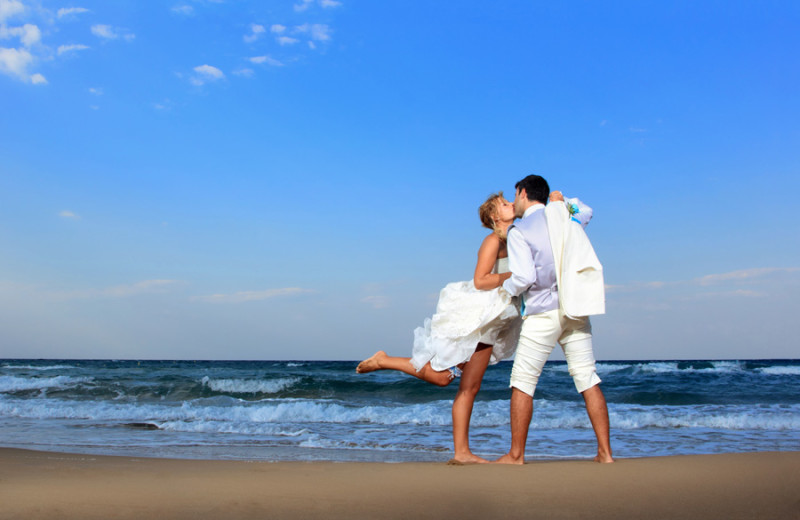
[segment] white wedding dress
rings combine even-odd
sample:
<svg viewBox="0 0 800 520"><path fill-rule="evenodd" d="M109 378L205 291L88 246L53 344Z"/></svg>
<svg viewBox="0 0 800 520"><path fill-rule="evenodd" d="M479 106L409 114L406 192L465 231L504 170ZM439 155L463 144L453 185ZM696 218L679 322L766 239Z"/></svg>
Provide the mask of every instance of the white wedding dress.
<svg viewBox="0 0 800 520"><path fill-rule="evenodd" d="M469 360L479 343L494 345L489 364L494 364L513 355L516 348L522 322L520 315L518 300L499 288L485 291L476 289L472 281L449 283L440 293L436 311L432 318L426 318L423 326L414 330L414 345L411 360L412 364L418 372L429 362L435 371L447 370ZM508 258L499 258L496 263L492 273L508 273Z"/></svg>

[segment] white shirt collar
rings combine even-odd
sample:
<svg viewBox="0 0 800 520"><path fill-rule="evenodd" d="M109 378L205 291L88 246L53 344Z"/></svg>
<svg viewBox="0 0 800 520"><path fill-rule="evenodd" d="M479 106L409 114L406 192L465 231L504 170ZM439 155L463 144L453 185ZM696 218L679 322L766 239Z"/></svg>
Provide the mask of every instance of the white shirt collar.
<svg viewBox="0 0 800 520"><path fill-rule="evenodd" d="M525 211L523 215L523 218L527 217L531 214L537 211L545 208L545 205L538 202L536 202Z"/></svg>

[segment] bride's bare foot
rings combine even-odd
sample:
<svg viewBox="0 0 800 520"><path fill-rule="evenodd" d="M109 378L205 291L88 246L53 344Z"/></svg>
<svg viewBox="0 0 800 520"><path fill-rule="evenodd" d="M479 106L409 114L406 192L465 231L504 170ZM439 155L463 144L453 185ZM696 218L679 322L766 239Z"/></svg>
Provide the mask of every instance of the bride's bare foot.
<svg viewBox="0 0 800 520"><path fill-rule="evenodd" d="M380 361L388 355L383 351L378 351L369 358L360 362L356 369L356 373L366 373L378 370L381 368Z"/></svg>
<svg viewBox="0 0 800 520"><path fill-rule="evenodd" d="M461 455L457 455L453 458L448 461L447 465L461 465L482 464L489 463L489 461L471 453Z"/></svg>

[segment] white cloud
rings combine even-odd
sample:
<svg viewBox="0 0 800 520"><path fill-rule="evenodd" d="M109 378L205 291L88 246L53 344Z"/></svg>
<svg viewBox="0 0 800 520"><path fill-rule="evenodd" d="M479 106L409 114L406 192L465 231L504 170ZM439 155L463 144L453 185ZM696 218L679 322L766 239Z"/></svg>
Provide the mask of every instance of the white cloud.
<svg viewBox="0 0 800 520"><path fill-rule="evenodd" d="M162 279L155 279L153 280L147 280L129 285L121 285L104 289L101 292L102 295L112 297L123 297L147 293L161 293L176 285L182 283L176 280Z"/></svg>
<svg viewBox="0 0 800 520"><path fill-rule="evenodd" d="M283 63L269 56L257 56L249 58L249 61L255 64L267 64L273 66L279 67L284 65Z"/></svg>
<svg viewBox="0 0 800 520"><path fill-rule="evenodd" d="M361 291L364 295L359 301L366 304L376 309L381 309L389 307L391 302L389 298L386 295L386 288L385 284L373 283L362 286Z"/></svg>
<svg viewBox="0 0 800 520"><path fill-rule="evenodd" d="M4 285L0 280L0 295L10 288L17 298L31 299L31 297L36 301L60 301L91 300L113 298L122 298L145 294L154 294L163 293L186 284L182 281L167 279L152 279L133 283L100 288L92 288L67 291L56 291L34 286Z"/></svg>
<svg viewBox="0 0 800 520"><path fill-rule="evenodd" d="M259 291L244 291L231 294L219 294L197 297L196 300L201 302L212 303L231 304L265 300L278 297L314 292L312 290L294 287L288 288L271 289Z"/></svg>
<svg viewBox="0 0 800 520"><path fill-rule="evenodd" d="M298 39L286 36L281 36L277 38L278 43L282 46L291 45L295 44L299 41Z"/></svg>
<svg viewBox="0 0 800 520"><path fill-rule="evenodd" d="M90 299L123 298L145 294L164 293L176 286L184 284L178 280L160 279L153 279L129 284L114 286L98 289L88 289L64 292L51 292L43 295L49 299L59 301L81 300Z"/></svg>
<svg viewBox="0 0 800 520"><path fill-rule="evenodd" d="M67 16L80 14L85 13L90 11L89 9L80 7L72 7L70 8L60 8L57 13L57 16L59 19Z"/></svg>
<svg viewBox="0 0 800 520"><path fill-rule="evenodd" d="M197 73L190 80L193 85L197 86L201 86L209 82L217 81L225 77L224 73L216 67L205 64L192 69Z"/></svg>
<svg viewBox="0 0 800 520"><path fill-rule="evenodd" d="M389 307L389 301L388 297L381 295L370 295L372 296L367 296L361 299L361 302L369 305L376 309L380 309Z"/></svg>
<svg viewBox="0 0 800 520"><path fill-rule="evenodd" d="M256 72L252 69L248 68L243 68L233 71L233 74L244 77L252 77L255 73Z"/></svg>
<svg viewBox="0 0 800 520"><path fill-rule="evenodd" d="M79 44L73 44L69 45L62 45L58 47L57 52L59 56L66 53L74 51L79 51L89 49L90 47L85 45Z"/></svg>
<svg viewBox="0 0 800 520"><path fill-rule="evenodd" d="M723 285L732 287L724 294L751 295L761 295L762 292L743 289L733 289L734 285L764 280L770 277L800 273L800 268L753 268L724 273L712 274L688 280L682 280L667 282L660 281L642 282L636 282L625 285L606 285L607 293L632 292L650 290L659 290L677 287L698 286L703 287Z"/></svg>
<svg viewBox="0 0 800 520"><path fill-rule="evenodd" d="M173 106L173 102L169 99L164 99L163 101L159 102L153 103L153 107L157 110L170 110ZM166 225L166 223L163 224Z"/></svg>
<svg viewBox="0 0 800 520"><path fill-rule="evenodd" d="M102 96L104 93L102 88L98 88L93 87L88 89L88 91L92 94L98 96Z"/></svg>
<svg viewBox="0 0 800 520"><path fill-rule="evenodd" d="M311 7L315 0L299 0L301 1L293 5L296 12L303 12L307 10ZM342 2L335 0L318 0L318 4L324 9L329 8L333 8L341 6Z"/></svg>
<svg viewBox="0 0 800 520"><path fill-rule="evenodd" d="M693 280L693 282L704 286L732 281L742 281L757 278L762 278L772 274L785 273L791 273L800 271L800 268L752 268L754 269L739 270L726 273L707 275Z"/></svg>
<svg viewBox="0 0 800 520"><path fill-rule="evenodd" d="M37 26L32 24L25 24L22 29L23 29L23 33L21 36L21 41L24 46L29 47L33 46L41 41L41 32Z"/></svg>
<svg viewBox="0 0 800 520"><path fill-rule="evenodd" d="M110 25L98 24L92 26L91 29L92 34L99 37L109 39L115 39L119 37L114 31Z"/></svg>
<svg viewBox="0 0 800 520"><path fill-rule="evenodd" d="M704 292L696 293L692 293L674 298L678 301L688 302L691 301L716 301L725 300L730 301L730 299L738 297L749 298L765 298L770 296L770 294L764 291L759 291L744 289L735 289L737 290Z"/></svg>
<svg viewBox="0 0 800 520"><path fill-rule="evenodd" d="M250 43L255 41L260 38L262 34L266 32L264 26L256 24L251 24L250 29L251 27L251 32L243 37L244 41Z"/></svg>
<svg viewBox="0 0 800 520"><path fill-rule="evenodd" d="M178 5L180 6L175 6L171 8L172 12L183 15L194 15L194 8L189 5Z"/></svg>
<svg viewBox="0 0 800 520"><path fill-rule="evenodd" d="M25 11L25 7L20 1L16 0L0 0L0 22L4 22L8 19L12 17Z"/></svg>
<svg viewBox="0 0 800 520"><path fill-rule="evenodd" d="M306 35L309 39L308 44L311 49L316 49L316 42L327 42L331 40L331 28L326 24L306 24L294 26L290 32L293 36L286 36L287 27L279 24L272 25L270 29L272 33L276 34L276 41L283 46L297 44L300 40L295 35Z"/></svg>
<svg viewBox="0 0 800 520"><path fill-rule="evenodd" d="M31 75L28 70L35 60L32 54L27 49L0 48L0 73L14 77L25 82L30 82L34 84L43 84L47 82L41 74L35 74Z"/></svg>
<svg viewBox="0 0 800 520"><path fill-rule="evenodd" d="M294 10L297 12L302 12L306 10L310 7L314 0L301 0L300 3L294 5Z"/></svg>
<svg viewBox="0 0 800 520"><path fill-rule="evenodd" d="M331 38L330 34L331 30L329 26L325 24L303 24L295 27L295 31L299 33L309 34L312 39L313 40L325 42L330 40Z"/></svg>
<svg viewBox="0 0 800 520"><path fill-rule="evenodd" d="M59 213L59 217L67 219L81 219L78 215L73 212L69 210L64 210L60 212Z"/></svg>
<svg viewBox="0 0 800 520"><path fill-rule="evenodd" d="M0 39L7 39L15 37L19 37L21 42L24 47L29 48L41 41L41 32L37 26L32 24L26 24L20 27L15 27L9 28L4 25L0 27Z"/></svg>
<svg viewBox="0 0 800 520"><path fill-rule="evenodd" d="M195 72L211 79L220 79L224 77L224 73L219 69L215 67L206 64L194 68Z"/></svg>
<svg viewBox="0 0 800 520"><path fill-rule="evenodd" d="M91 32L96 36L104 39L111 40L122 38L129 42L135 39L135 34L126 31L126 30L118 28L113 28L112 26L104 24L96 24L91 27Z"/></svg>

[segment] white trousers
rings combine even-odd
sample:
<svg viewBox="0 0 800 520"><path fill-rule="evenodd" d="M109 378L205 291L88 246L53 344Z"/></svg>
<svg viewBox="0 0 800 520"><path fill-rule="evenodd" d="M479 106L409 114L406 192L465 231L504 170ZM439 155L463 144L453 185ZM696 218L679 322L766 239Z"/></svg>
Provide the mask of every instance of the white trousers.
<svg viewBox="0 0 800 520"><path fill-rule="evenodd" d="M565 355L569 371L579 394L601 382L597 375L592 345L591 325L587 317L576 319L567 318L558 309L524 317L521 333L512 369L510 386L518 389L532 397L543 368L556 343L560 344Z"/></svg>

